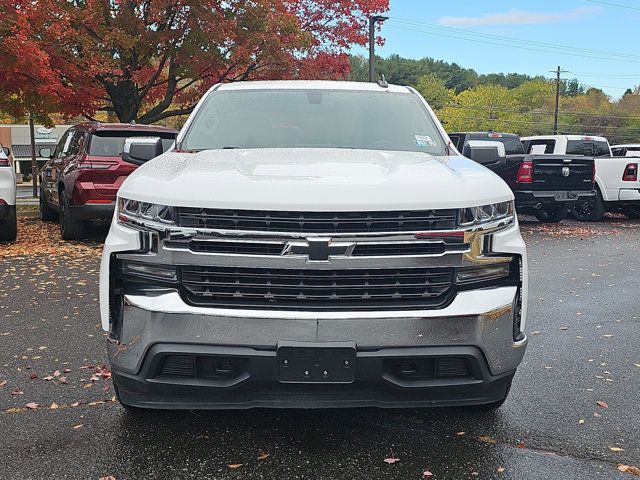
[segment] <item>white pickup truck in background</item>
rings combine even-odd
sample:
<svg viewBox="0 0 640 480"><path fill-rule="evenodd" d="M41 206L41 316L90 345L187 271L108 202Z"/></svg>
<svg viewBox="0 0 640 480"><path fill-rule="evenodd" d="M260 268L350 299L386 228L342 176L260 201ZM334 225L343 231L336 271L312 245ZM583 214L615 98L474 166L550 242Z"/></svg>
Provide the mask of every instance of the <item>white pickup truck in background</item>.
<svg viewBox="0 0 640 480"><path fill-rule="evenodd" d="M594 157L596 165L596 196L593 202L575 207L572 212L575 218L582 221L600 221L607 211L622 211L629 219L640 219L640 182L638 176L638 167L639 161L632 157L640 155L640 151L633 151L636 146L640 150L640 145L623 145L615 147L615 156L606 138L595 136L569 135L528 136L521 139L526 153L536 154L573 155L582 155Z"/></svg>

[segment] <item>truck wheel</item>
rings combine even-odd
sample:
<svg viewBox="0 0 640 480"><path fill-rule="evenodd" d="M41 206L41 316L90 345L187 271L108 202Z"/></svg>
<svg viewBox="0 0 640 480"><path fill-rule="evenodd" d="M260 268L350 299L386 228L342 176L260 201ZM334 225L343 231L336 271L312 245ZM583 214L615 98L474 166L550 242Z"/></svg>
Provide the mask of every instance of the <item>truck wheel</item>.
<svg viewBox="0 0 640 480"><path fill-rule="evenodd" d="M640 220L640 205L626 205L622 207L622 210L626 217L630 219L636 220Z"/></svg>
<svg viewBox="0 0 640 480"><path fill-rule="evenodd" d="M542 208L542 209L535 212L535 215L539 222L544 223L559 223L566 217L567 213L567 208L562 205L557 205L559 206Z"/></svg>
<svg viewBox="0 0 640 480"><path fill-rule="evenodd" d="M84 225L82 221L74 217L71 211L67 195L64 191L60 191L60 196L62 201L59 215L60 223L61 236L63 240L76 240L81 238L84 230Z"/></svg>
<svg viewBox="0 0 640 480"><path fill-rule="evenodd" d="M41 187L40 191L39 202L39 207L40 219L43 221L52 221L58 219L58 213L54 209L50 207L46 199L44 192Z"/></svg>
<svg viewBox="0 0 640 480"><path fill-rule="evenodd" d="M599 190L596 190L596 195L593 200L581 205L575 205L572 209L572 213L575 219L584 222L597 222L602 220L606 211L606 204Z"/></svg>
<svg viewBox="0 0 640 480"><path fill-rule="evenodd" d="M5 220L0 222L0 242L12 242L16 240L17 236L17 223L16 206L9 206L9 213Z"/></svg>

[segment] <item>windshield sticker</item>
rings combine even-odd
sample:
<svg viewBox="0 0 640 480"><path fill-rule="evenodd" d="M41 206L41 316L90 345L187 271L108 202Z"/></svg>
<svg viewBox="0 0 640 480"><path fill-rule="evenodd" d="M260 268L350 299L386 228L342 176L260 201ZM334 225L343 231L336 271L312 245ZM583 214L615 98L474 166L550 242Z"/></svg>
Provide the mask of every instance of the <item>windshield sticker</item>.
<svg viewBox="0 0 640 480"><path fill-rule="evenodd" d="M419 135L414 135L415 141L417 146L422 147L436 147L437 143L429 136Z"/></svg>

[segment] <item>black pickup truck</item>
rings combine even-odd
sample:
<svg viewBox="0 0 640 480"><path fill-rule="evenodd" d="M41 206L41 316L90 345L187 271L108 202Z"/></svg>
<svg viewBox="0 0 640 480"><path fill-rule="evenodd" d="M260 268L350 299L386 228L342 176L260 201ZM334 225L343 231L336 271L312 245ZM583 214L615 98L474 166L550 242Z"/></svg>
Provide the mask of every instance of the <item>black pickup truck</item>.
<svg viewBox="0 0 640 480"><path fill-rule="evenodd" d="M517 212L522 213L531 213L541 222L549 222L556 223L564 219L570 207L589 202L594 200L595 164L593 158L581 156L563 155L544 155L526 154L518 135L493 132L458 132L448 134L457 151L482 164L496 173L507 183L514 193Z"/></svg>

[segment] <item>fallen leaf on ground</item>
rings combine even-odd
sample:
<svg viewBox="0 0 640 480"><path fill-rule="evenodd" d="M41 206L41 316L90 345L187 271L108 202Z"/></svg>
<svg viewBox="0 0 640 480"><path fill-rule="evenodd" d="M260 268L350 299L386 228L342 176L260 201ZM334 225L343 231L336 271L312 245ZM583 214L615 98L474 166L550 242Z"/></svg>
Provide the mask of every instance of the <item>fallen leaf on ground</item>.
<svg viewBox="0 0 640 480"><path fill-rule="evenodd" d="M497 470L498 473L503 473L505 470L505 468L503 467L498 467Z"/></svg>
<svg viewBox="0 0 640 480"><path fill-rule="evenodd" d="M75 402L71 404L70 403L70 407L75 407L79 406L79 402Z"/></svg>
<svg viewBox="0 0 640 480"><path fill-rule="evenodd" d="M426 469L423 473L423 477L429 477L433 476L433 473L427 470Z"/></svg>
<svg viewBox="0 0 640 480"><path fill-rule="evenodd" d="M39 405L38 404L34 402L29 402L31 403L28 403L24 406L30 409L37 409Z"/></svg>
<svg viewBox="0 0 640 480"><path fill-rule="evenodd" d="M526 446L524 442L520 441L519 443L518 441L517 448L523 449L527 447Z"/></svg>
<svg viewBox="0 0 640 480"><path fill-rule="evenodd" d="M258 456L258 460L263 460L269 457L271 455L268 453L263 453L265 452L259 454L261 455Z"/></svg>
<svg viewBox="0 0 640 480"><path fill-rule="evenodd" d="M625 450L619 447L609 447L610 450L614 452L622 452Z"/></svg>
<svg viewBox="0 0 640 480"><path fill-rule="evenodd" d="M0 381L0 387L4 387L8 382L7 380L4 380Z"/></svg>
<svg viewBox="0 0 640 480"><path fill-rule="evenodd" d="M585 423L585 420L584 419L580 419L578 422L580 425L581 423L581 425Z"/></svg>
<svg viewBox="0 0 640 480"><path fill-rule="evenodd" d="M480 436L479 435L478 440L484 443L493 444L497 444L497 440L489 436Z"/></svg>
<svg viewBox="0 0 640 480"><path fill-rule="evenodd" d="M393 464L399 461L401 459L397 458L389 457L384 459L384 462L388 464Z"/></svg>
<svg viewBox="0 0 640 480"><path fill-rule="evenodd" d="M10 392L10 394L13 396L15 396L22 395L24 392L17 388Z"/></svg>
<svg viewBox="0 0 640 480"><path fill-rule="evenodd" d="M71 428L75 429L78 429L83 427L83 424L80 424L76 425L73 427Z"/></svg>
<svg viewBox="0 0 640 480"><path fill-rule="evenodd" d="M606 402L602 401L596 401L597 405L601 407L606 409L608 408L608 404Z"/></svg>
<svg viewBox="0 0 640 480"><path fill-rule="evenodd" d="M59 405L57 403L53 402L50 406L49 408L51 409L55 409L59 408Z"/></svg>
<svg viewBox="0 0 640 480"><path fill-rule="evenodd" d="M54 380L52 379L55 377L48 375L50 376L47 376L43 377L43 380L48 381Z"/></svg>
<svg viewBox="0 0 640 480"><path fill-rule="evenodd" d="M38 375L34 372L35 373L31 373L30 378L32 380L34 380L38 378Z"/></svg>
<svg viewBox="0 0 640 480"><path fill-rule="evenodd" d="M54 377L59 377L61 374L62 373L58 370L56 370L53 374Z"/></svg>
<svg viewBox="0 0 640 480"><path fill-rule="evenodd" d="M227 464L228 468L235 469L239 468L244 464Z"/></svg>
<svg viewBox="0 0 640 480"><path fill-rule="evenodd" d="M108 475L110 476L100 477L99 480L117 480L115 476Z"/></svg>
<svg viewBox="0 0 640 480"><path fill-rule="evenodd" d="M640 468L633 466L621 464L617 467L618 470L623 472L632 474L633 475L640 476Z"/></svg>

